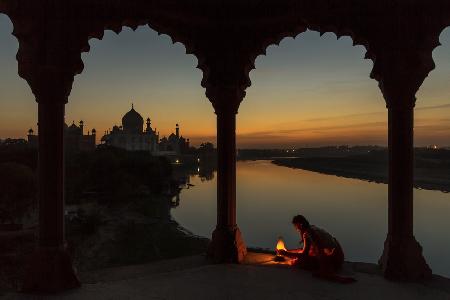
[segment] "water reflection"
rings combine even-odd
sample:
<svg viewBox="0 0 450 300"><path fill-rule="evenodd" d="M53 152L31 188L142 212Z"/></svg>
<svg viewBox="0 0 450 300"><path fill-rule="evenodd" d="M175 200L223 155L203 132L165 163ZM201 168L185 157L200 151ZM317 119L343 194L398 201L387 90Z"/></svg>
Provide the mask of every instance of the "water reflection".
<svg viewBox="0 0 450 300"><path fill-rule="evenodd" d="M189 165L182 165L174 166L173 172L174 176L174 179L178 181L182 188L188 188L193 185L190 182L191 178L199 178L201 182L210 181L215 179L216 166L213 164L199 164L195 166Z"/></svg>
<svg viewBox="0 0 450 300"><path fill-rule="evenodd" d="M215 176L216 169L215 165L211 164L198 164L197 166L187 165L179 165L173 168L174 179L177 183L178 187L178 192L184 189L188 190L196 186L196 182L194 185L191 181L195 182L199 179L201 183L214 180ZM170 204L171 208L175 208L179 206L181 197L180 193L178 193L172 197Z"/></svg>
<svg viewBox="0 0 450 300"><path fill-rule="evenodd" d="M367 182L276 166L267 161L248 161L237 163L237 211L238 223L248 246L274 248L278 236L283 236L288 247L297 247L299 238L290 223L293 215L300 213L308 217L311 223L324 228L338 238L345 250L347 259L354 261L376 262L381 254L387 230L387 185ZM450 276L450 241L446 229L450 227L448 216L450 209L450 195L436 191L422 190L415 190L415 235L424 248L424 254L435 273ZM210 237L216 223L216 180L204 181L195 174L189 181L195 186L181 191L182 203L172 213L173 217L182 225L196 234Z"/></svg>

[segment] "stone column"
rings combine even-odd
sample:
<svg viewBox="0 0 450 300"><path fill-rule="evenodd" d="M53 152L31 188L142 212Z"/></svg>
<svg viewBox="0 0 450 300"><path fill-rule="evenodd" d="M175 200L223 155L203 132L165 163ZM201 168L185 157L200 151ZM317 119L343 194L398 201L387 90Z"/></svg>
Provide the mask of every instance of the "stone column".
<svg viewBox="0 0 450 300"><path fill-rule="evenodd" d="M39 207L39 225L37 249L29 258L27 264L28 269L25 275L23 290L27 292L56 292L80 286L80 283L73 268L71 259L66 249L64 226L64 110L67 97L63 95L59 97L52 95L38 95L38 138L39 144L38 165L39 191L38 195Z"/></svg>
<svg viewBox="0 0 450 300"><path fill-rule="evenodd" d="M217 117L217 148L218 154L217 187L217 225L212 235L212 240L208 249L208 257L215 262L220 263L238 263L242 262L247 252L247 250L240 231L236 222L236 115L239 104L243 97L240 93L234 92L227 89L219 89L214 94L206 93L213 103Z"/></svg>
<svg viewBox="0 0 450 300"><path fill-rule="evenodd" d="M42 102L38 104L39 158L38 166L39 180L39 247L45 248L50 247L59 249L64 247L64 141L63 137L64 133L64 114L65 104L58 102Z"/></svg>
<svg viewBox="0 0 450 300"><path fill-rule="evenodd" d="M404 280L416 280L431 277L431 271L422 254L422 248L413 235L413 195L414 151L413 133L414 121L414 107L415 99L414 95L407 96L404 94L395 96L395 99L386 99L388 104L388 129L389 163L388 208L388 232L384 247L384 251L380 261L385 277L389 279Z"/></svg>
<svg viewBox="0 0 450 300"><path fill-rule="evenodd" d="M57 292L81 286L66 247L64 227L64 109L71 91L75 75L80 73L84 67L81 58L82 47L87 43L87 36L78 30L82 28L73 15L74 11L64 4L58 5L38 5L33 2L25 2L22 8L26 13L21 13L13 16L14 24L14 34L19 42L19 50L17 55L19 75L28 82L38 104L38 184L39 228L36 249L25 262L25 270L22 288L23 292L44 293Z"/></svg>

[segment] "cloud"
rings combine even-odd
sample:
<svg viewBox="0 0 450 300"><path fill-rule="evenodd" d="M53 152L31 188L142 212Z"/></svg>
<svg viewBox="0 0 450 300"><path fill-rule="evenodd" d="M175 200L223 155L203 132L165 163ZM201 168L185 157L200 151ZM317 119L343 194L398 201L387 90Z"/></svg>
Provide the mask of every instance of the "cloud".
<svg viewBox="0 0 450 300"><path fill-rule="evenodd" d="M349 114L338 116L306 119L295 122L287 122L279 123L277 127L292 127L287 129L282 129L264 130L240 133L238 131L237 136L240 146L261 145L274 145L278 143L306 142L311 143L318 143L322 144L333 143L349 139L355 143L364 143L364 140L384 143L384 138L387 134L387 121L359 122L348 124L348 120L361 117L368 117L385 116L388 110L362 113ZM450 132L450 127L440 123L450 121L450 119L444 118L437 119L429 118L416 119L416 129L420 135L426 132L431 134L448 130ZM334 121L338 121L341 120L347 124L340 123L336 125L312 126L311 125L303 127L298 124L304 123ZM215 141L216 136L205 136L197 135L191 137L191 142L195 144L206 140ZM450 108L450 104L442 104L415 108L420 111Z"/></svg>
<svg viewBox="0 0 450 300"><path fill-rule="evenodd" d="M434 131L448 131L448 132L450 136L450 126L446 125L435 124L433 125L416 125L415 128L417 130L426 130L427 132Z"/></svg>
<svg viewBox="0 0 450 300"><path fill-rule="evenodd" d="M317 122L322 121L335 120L352 118L357 117L370 116L386 114L388 112L384 111L381 111L377 112L372 112L362 113L350 114L338 116L329 117L315 118L307 119L303 121L310 122Z"/></svg>
<svg viewBox="0 0 450 300"><path fill-rule="evenodd" d="M303 121L312 122L324 121L333 120L346 119L350 118L361 117L367 116L382 115L387 113L387 109L384 111L380 111L363 113L349 114L338 116L329 117L315 118L307 119ZM416 107L415 110L419 110L421 111L426 110L430 110L446 108L450 108L450 103L448 104L436 105L432 106Z"/></svg>
<svg viewBox="0 0 450 300"><path fill-rule="evenodd" d="M386 122L382 122L378 121L379 122L367 122L352 124L341 125L331 126L319 126L299 128L289 129L271 130L250 132L241 134L238 134L239 137L244 138L249 138L256 137L254 138L277 136L291 134L310 132L331 131L335 130L348 129L359 129L363 128L372 127L370 128L377 127L386 126L387 124Z"/></svg>
<svg viewBox="0 0 450 300"><path fill-rule="evenodd" d="M428 106L421 107L417 107L416 110L428 110L437 109L446 108L450 108L450 104L444 104L440 105Z"/></svg>
<svg viewBox="0 0 450 300"><path fill-rule="evenodd" d="M289 137L277 135L273 135L269 137L257 137L255 136L251 138L238 137L238 148L268 148L291 147L316 146L335 145L343 144L354 145L375 144L382 145L386 145L387 143L386 131L379 131L369 136L364 132L350 132L340 135L329 133L326 137L322 136L289 136Z"/></svg>

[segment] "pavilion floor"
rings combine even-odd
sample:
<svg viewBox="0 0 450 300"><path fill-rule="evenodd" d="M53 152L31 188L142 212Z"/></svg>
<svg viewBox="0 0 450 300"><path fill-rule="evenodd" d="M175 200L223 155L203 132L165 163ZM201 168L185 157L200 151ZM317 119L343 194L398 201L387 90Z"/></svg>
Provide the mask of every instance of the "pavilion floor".
<svg viewBox="0 0 450 300"><path fill-rule="evenodd" d="M81 288L52 296L29 295L14 293L4 295L5 299L93 299L97 300L106 299L378 299L431 299L435 300L444 299L450 299L450 279L438 276L434 276L432 280L422 283L403 283L387 281L380 274L376 265L364 263L346 263L343 270L344 275L352 276L357 279L356 283L345 285L326 281L315 278L308 272L291 268L284 264L272 262L273 255L260 253L249 253L244 265L208 264L203 256L197 256L161 261L155 263L114 268L79 274L83 283Z"/></svg>

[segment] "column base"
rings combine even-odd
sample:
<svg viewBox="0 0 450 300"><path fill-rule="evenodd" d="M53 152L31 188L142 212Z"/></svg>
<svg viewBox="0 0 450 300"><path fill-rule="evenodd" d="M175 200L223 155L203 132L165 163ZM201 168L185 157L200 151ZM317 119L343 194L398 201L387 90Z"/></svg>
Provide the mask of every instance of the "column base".
<svg viewBox="0 0 450 300"><path fill-rule="evenodd" d="M240 230L237 227L233 229L227 228L216 228L212 235L212 239L208 247L207 255L209 259L215 263L242 263L247 253L247 249L242 237Z"/></svg>
<svg viewBox="0 0 450 300"><path fill-rule="evenodd" d="M80 282L76 274L76 271L72 264L72 260L66 249L56 248L39 248L26 260L26 271L22 290L23 292L38 293L52 293L59 292L74 288L80 287Z"/></svg>
<svg viewBox="0 0 450 300"><path fill-rule="evenodd" d="M384 244L384 250L379 262L385 278L392 280L409 281L415 281L432 278L432 271L426 262L424 257L423 257L421 245L417 242L413 236L405 238L395 239L388 235Z"/></svg>

